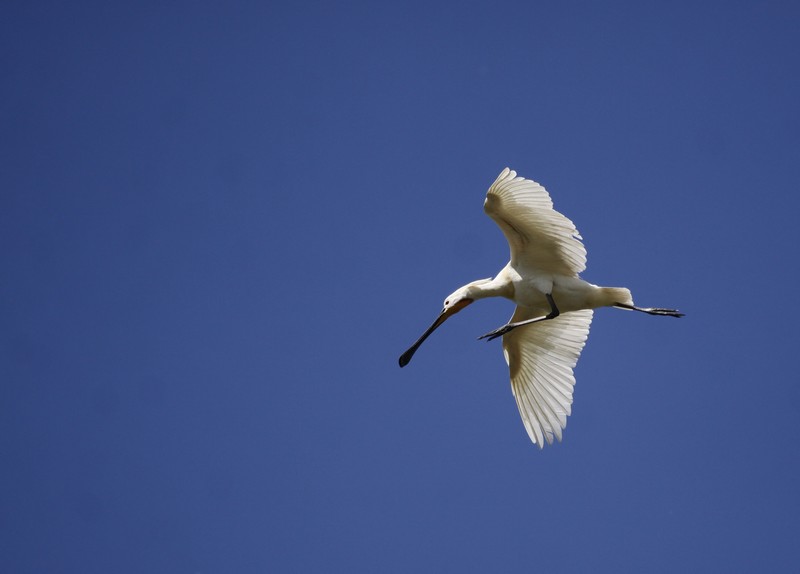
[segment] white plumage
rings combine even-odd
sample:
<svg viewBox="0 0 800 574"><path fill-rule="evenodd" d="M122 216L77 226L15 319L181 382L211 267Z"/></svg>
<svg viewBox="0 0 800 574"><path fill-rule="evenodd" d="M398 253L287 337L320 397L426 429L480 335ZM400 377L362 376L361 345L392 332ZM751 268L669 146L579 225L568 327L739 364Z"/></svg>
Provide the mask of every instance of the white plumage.
<svg viewBox="0 0 800 574"><path fill-rule="evenodd" d="M494 278L475 281L460 288L445 299L443 310L429 328L399 359L400 367L405 366L425 339L448 318L476 300L499 295L512 300L518 305L509 323L479 338L492 340L502 335L504 354L510 370L511 386L525 427L531 440L540 447L556 438L560 441L571 409L574 380L573 370L586 341L595 307L610 306L657 315L680 317L684 315L673 309L635 307L628 289L596 286L581 279L578 274L586 268L586 251L576 227L568 218L556 211L545 188L533 181L517 176L515 172L506 167L488 190L483 209L500 227L508 241L511 253L510 261Z"/></svg>
<svg viewBox="0 0 800 574"><path fill-rule="evenodd" d="M560 442L567 418L570 414L575 381L573 370L587 339L593 314L591 308L564 314L552 320L538 325L512 331L503 336L503 350L510 372L512 390L525 427L532 441L542 446L545 440L552 444L554 435ZM512 318L512 322L533 318L523 307L518 307Z"/></svg>
<svg viewBox="0 0 800 574"><path fill-rule="evenodd" d="M501 227L511 249L511 264L532 266L546 273L575 276L586 268L586 251L578 231L572 221L553 209L553 203L545 188L536 182L517 176L515 171L505 168L488 190L483 210Z"/></svg>

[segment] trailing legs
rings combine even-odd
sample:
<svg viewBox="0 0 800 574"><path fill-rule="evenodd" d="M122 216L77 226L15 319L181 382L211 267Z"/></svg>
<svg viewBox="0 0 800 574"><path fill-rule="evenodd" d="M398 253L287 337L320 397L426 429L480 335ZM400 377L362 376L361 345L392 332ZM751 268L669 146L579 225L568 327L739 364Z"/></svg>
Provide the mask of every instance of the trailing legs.
<svg viewBox="0 0 800 574"><path fill-rule="evenodd" d="M679 318L685 315L674 309L658 308L643 308L622 303L615 303L613 306L621 309L637 311L652 315L669 316Z"/></svg>

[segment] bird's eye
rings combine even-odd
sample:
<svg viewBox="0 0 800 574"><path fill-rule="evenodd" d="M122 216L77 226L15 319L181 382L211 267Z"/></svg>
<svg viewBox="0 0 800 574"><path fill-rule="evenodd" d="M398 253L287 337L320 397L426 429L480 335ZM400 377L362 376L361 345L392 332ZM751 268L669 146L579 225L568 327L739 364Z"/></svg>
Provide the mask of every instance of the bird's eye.
<svg viewBox="0 0 800 574"><path fill-rule="evenodd" d="M449 300L446 300L445 303L445 305L449 305L450 304Z"/></svg>

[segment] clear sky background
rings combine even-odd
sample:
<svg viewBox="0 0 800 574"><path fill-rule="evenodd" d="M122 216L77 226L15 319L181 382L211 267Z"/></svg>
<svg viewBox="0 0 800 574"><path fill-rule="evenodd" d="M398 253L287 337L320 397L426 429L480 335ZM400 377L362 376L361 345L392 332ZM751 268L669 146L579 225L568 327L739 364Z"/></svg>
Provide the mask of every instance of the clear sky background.
<svg viewBox="0 0 800 574"><path fill-rule="evenodd" d="M489 2L332 3L328 2L14 3L5 7L0 27L0 571L9 573L508 572L796 572L800 558L800 386L796 368L800 139L800 8L793 2ZM445 324L401 371L396 359L435 317L445 296L466 282L495 275L509 258L505 238L481 209L486 189L505 165L543 184L584 236L590 260L584 278L596 284L628 286L640 305L677 307L688 315L682 320L600 309L576 373L575 402L563 442L540 451L527 437L512 398L500 343L475 340L511 317L512 302L483 300Z"/></svg>

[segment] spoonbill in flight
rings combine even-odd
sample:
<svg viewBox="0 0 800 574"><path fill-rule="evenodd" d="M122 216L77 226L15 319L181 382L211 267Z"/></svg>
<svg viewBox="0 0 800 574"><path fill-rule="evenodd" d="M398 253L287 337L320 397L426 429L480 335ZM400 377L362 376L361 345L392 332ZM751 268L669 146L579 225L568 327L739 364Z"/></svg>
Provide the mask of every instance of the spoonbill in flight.
<svg viewBox="0 0 800 574"><path fill-rule="evenodd" d="M488 190L483 209L500 227L510 246L511 260L495 277L474 281L458 289L445 299L443 309L434 322L399 359L400 368L406 366L422 343L446 320L476 300L488 297L504 297L517 303L515 312L508 323L480 337L489 341L502 336L504 354L510 370L511 385L524 425L531 440L542 449L545 441L551 445L555 436L560 442L571 408L574 380L573 370L588 336L594 308L608 306L662 316L683 317L682 313L672 309L636 307L627 288L595 286L578 277L586 265L586 252L582 239L572 221L554 209L549 193L536 182L517 176L516 172L505 168Z"/></svg>

